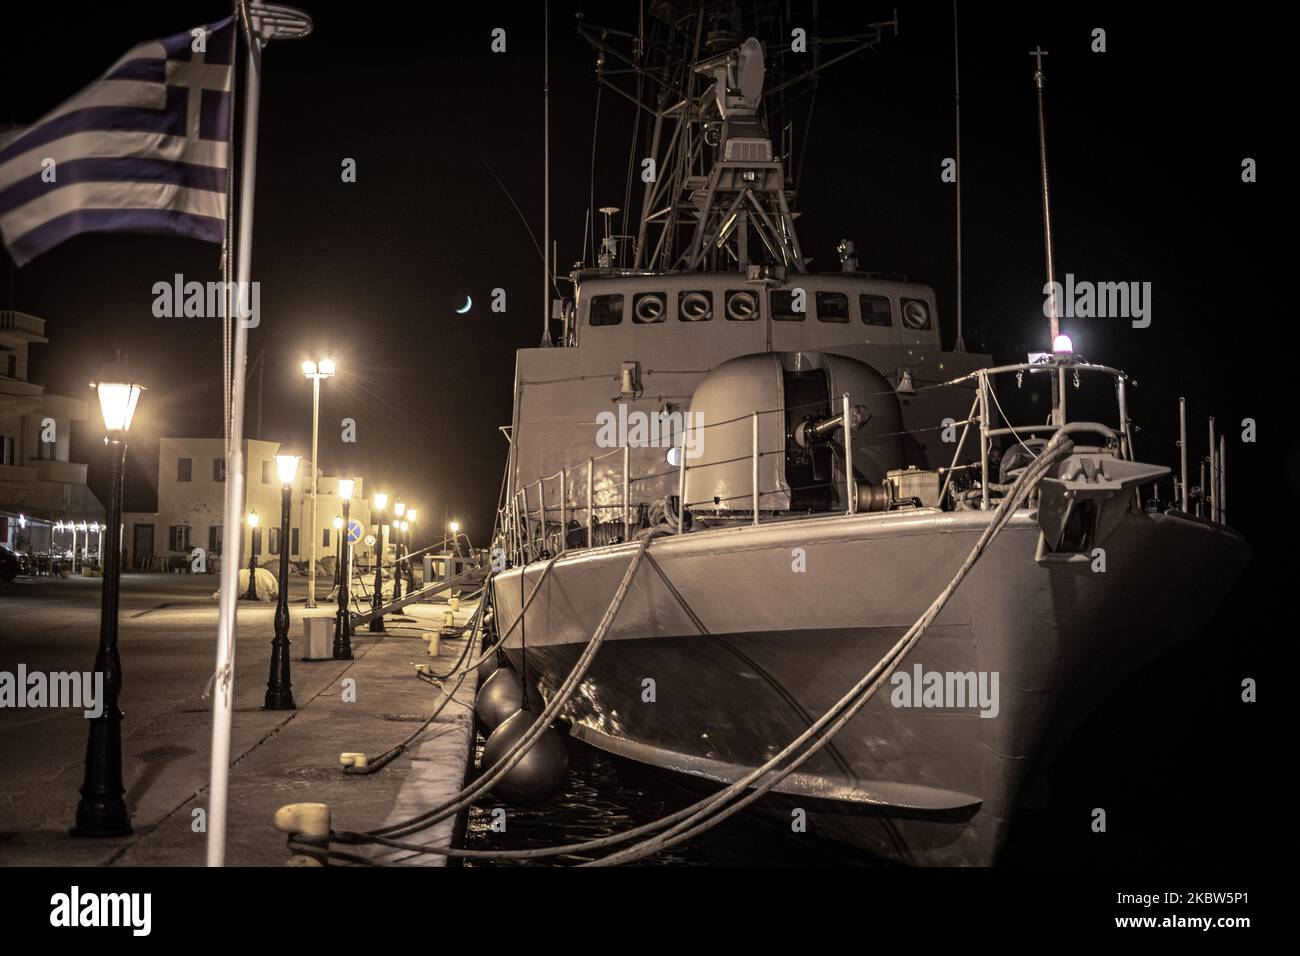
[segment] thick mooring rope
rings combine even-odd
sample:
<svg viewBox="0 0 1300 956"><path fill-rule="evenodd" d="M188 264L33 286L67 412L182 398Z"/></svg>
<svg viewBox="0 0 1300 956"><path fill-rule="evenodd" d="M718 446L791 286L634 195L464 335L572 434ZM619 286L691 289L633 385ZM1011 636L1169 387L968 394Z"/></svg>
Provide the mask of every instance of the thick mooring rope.
<svg viewBox="0 0 1300 956"><path fill-rule="evenodd" d="M1040 479L1054 464L1073 450L1073 444L1065 435L1079 429L1067 424L1056 433L1041 454L1018 477L991 516L991 520L952 579L917 620L875 666L813 724L775 756L715 794L653 822L620 833L580 843L527 850L480 851L424 845L394 839L387 833L374 832L365 834L341 832L332 835L332 841L344 844L376 843L421 854L476 859L535 859L587 852L622 843L670 827L662 833L603 858L583 865L612 865L639 860L676 845L714 827L771 791L776 785L825 746L843 726L865 706L928 629L959 586ZM321 857L327 855L344 862L374 862L352 855L290 840L291 849ZM780 766L816 735L817 739L786 766ZM628 571L632 572L649 543L647 537ZM762 782L746 795L745 791L762 778ZM624 586L630 583L630 574L624 577Z"/></svg>

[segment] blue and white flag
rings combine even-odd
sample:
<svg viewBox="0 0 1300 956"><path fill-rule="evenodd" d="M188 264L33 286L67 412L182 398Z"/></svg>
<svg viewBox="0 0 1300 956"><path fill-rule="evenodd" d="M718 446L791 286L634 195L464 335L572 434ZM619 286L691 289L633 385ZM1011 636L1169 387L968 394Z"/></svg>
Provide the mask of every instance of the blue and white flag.
<svg viewBox="0 0 1300 956"><path fill-rule="evenodd" d="M0 134L0 237L19 266L77 234L92 232L139 232L173 234L221 243L224 231L235 31L232 17L209 26L136 46L112 66L103 77L29 127Z"/></svg>

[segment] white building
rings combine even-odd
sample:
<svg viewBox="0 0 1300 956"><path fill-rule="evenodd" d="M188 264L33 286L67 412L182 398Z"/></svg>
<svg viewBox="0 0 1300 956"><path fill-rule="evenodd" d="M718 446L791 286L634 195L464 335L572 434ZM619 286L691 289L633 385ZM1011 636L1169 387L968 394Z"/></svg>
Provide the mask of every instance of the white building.
<svg viewBox="0 0 1300 956"><path fill-rule="evenodd" d="M90 412L87 401L49 393L41 385L28 381L28 349L31 344L47 344L44 320L19 311L0 311L0 542L18 550L39 553L71 546L71 535L54 535L53 526L60 521L102 523L106 510L86 485L87 464L69 461L72 423L86 421Z"/></svg>
<svg viewBox="0 0 1300 956"><path fill-rule="evenodd" d="M191 567L194 548L203 548L209 569L214 570L225 551L223 544L225 479L224 439L220 438L164 438L160 439L156 512L123 514L127 566L136 570L167 570ZM247 564L251 549L257 553L259 564L265 565L280 553L281 489L274 460L281 443L248 439L244 441L246 513L256 512L260 521L250 534L246 523L240 565ZM291 496L289 555L294 562L309 559L309 543L302 530L311 524L311 465L303 459ZM317 520L319 532L317 560L336 554L337 539L332 519L343 512L338 492L338 476L318 476ZM363 481L357 476L350 507L351 517L368 530L370 512ZM354 555L366 550L363 542L354 547Z"/></svg>

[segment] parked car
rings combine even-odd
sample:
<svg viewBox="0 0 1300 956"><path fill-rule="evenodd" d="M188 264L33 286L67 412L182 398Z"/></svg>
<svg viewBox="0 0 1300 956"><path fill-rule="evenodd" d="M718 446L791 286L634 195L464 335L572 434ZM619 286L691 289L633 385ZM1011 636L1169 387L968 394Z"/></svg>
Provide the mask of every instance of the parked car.
<svg viewBox="0 0 1300 956"><path fill-rule="evenodd" d="M0 545L0 581L8 583L21 573L24 573L25 556L19 554L6 546Z"/></svg>

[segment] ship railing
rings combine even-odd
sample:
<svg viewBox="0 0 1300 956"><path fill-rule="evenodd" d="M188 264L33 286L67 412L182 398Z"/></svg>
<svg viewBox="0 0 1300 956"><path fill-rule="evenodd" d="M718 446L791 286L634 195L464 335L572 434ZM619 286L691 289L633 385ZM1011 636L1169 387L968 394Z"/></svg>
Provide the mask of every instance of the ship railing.
<svg viewBox="0 0 1300 956"><path fill-rule="evenodd" d="M663 500L669 504L663 518L681 534L689 512L727 505L729 519L747 519L752 525L791 517L771 508L765 516L762 499L777 489L761 488L761 462L766 456L786 454L785 448L763 450L760 445L762 415L785 415L799 408L784 407L758 410L722 421L697 426L689 423L677 433L676 462L671 468L632 476L630 449L625 446L594 456L521 486L497 516L506 548L517 561L627 540L644 526L645 510ZM1034 456L1026 439L1050 437L1067 421L1068 389L1078 388L1082 375L1109 377L1114 381L1118 427L1099 426L1099 434L1113 437L1119 457L1133 460L1133 422L1129 414L1128 387L1134 382L1120 369L1073 360L1012 364L978 370L948 381L920 386L916 389L967 387L975 392L968 414L963 420L869 436L855 436L852 429L842 429L845 461L852 461L854 443L922 435L952 428L963 429L948 467L938 469L942 479L939 502L947 501L955 476L972 471L978 482L978 507L986 511L999 488L991 453L998 438L1011 437ZM1002 412L995 385L1003 378L1015 377L1019 387L1027 375L1032 382L1050 374L1052 386L1051 413L1047 421L1012 424ZM1191 514L1190 499L1209 499L1208 518L1222 522L1227 494L1222 442L1215 448L1214 419L1210 419L1210 445L1208 495L1190 489L1187 482L1186 406L1180 398L1181 510ZM692 431L732 425L747 419L752 423L749 454L691 465L688 453ZM735 464L750 461L750 487L730 496L686 501L687 471ZM859 485L851 470L842 468L836 480L840 509L816 512L816 516L859 513ZM971 427L978 429L978 459L963 465L961 459ZM842 421L853 420L852 396L846 392L833 402ZM601 479L602 492L596 490L596 464L611 458L617 460L617 470ZM792 493L828 485L780 489ZM675 483L676 496L665 494ZM826 408L818 402L808 408Z"/></svg>

